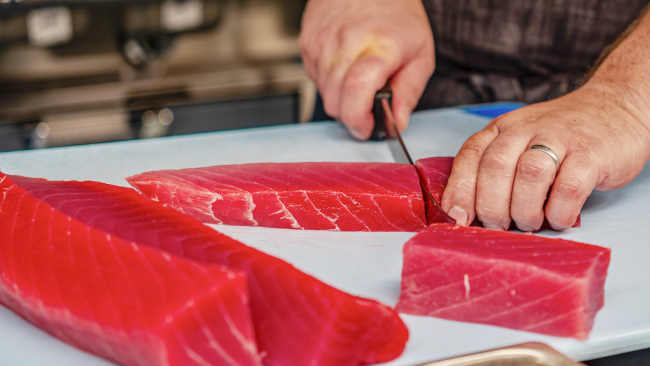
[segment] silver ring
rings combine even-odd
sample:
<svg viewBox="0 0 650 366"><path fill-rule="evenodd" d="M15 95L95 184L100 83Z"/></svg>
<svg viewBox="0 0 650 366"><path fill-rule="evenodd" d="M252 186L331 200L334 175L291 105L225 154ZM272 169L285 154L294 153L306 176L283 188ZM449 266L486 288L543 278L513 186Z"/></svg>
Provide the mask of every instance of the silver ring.
<svg viewBox="0 0 650 366"><path fill-rule="evenodd" d="M549 155L553 160L557 170L559 162L558 156L548 147L543 145L534 145L529 149L534 150L538 150L543 152Z"/></svg>

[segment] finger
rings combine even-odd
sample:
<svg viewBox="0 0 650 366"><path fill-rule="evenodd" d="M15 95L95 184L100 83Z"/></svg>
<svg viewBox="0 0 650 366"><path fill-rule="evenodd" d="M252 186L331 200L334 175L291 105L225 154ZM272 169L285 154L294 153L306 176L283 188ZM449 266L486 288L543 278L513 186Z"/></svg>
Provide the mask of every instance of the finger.
<svg viewBox="0 0 650 366"><path fill-rule="evenodd" d="M408 125L410 115L415 108L425 88L428 81L434 70L435 64L433 57L421 57L415 59L397 72L391 79L391 86L393 90L393 108L398 129L405 130Z"/></svg>
<svg viewBox="0 0 650 366"><path fill-rule="evenodd" d="M455 219L458 225L468 226L474 219L475 215L476 181L481 159L485 150L489 145L498 135L498 130L494 127L489 127L484 130L477 133L470 137L464 144L454 159L452 171L442 197L441 206L451 217Z"/></svg>
<svg viewBox="0 0 650 366"><path fill-rule="evenodd" d="M298 44L301 51L304 66L309 76L317 85L322 95L324 80L319 73L319 60L324 59L331 62L332 49L337 49L339 46L339 40L336 36L335 29L339 29L334 25L338 18L328 13L329 17L314 19L313 14L313 3L309 2L306 7L301 24L301 30L298 39Z"/></svg>
<svg viewBox="0 0 650 366"><path fill-rule="evenodd" d="M324 101L327 100L325 106L334 110L338 113L339 92L341 81L348 69L358 56L361 44L352 43L351 41L344 42L339 35L335 36L333 35L326 41L322 41L322 46L319 51L319 56L315 64L317 77L319 81L319 89L324 97Z"/></svg>
<svg viewBox="0 0 650 366"><path fill-rule="evenodd" d="M374 120L371 112L375 93L384 86L391 72L393 72L392 67L388 65L384 58L377 56L368 56L360 59L351 66L346 75L342 85L340 104L340 115L341 119L355 137L359 139L365 140L369 138L372 132L374 125Z"/></svg>
<svg viewBox="0 0 650 366"><path fill-rule="evenodd" d="M476 215L486 228L497 230L507 230L510 224L510 205L515 173L519 158L526 149L532 137L527 133L506 131L499 134L485 150L479 166L476 187Z"/></svg>
<svg viewBox="0 0 650 366"><path fill-rule="evenodd" d="M558 167L563 161L566 151L561 145L549 141L554 140L536 137L529 145L527 150L520 156L517 166L512 192L510 207L510 216L520 230L528 232L540 230L544 220L544 206L551 186L555 178L557 168L553 159L546 153L542 151L529 149L534 145L540 145L547 146L557 154L559 160Z"/></svg>
<svg viewBox="0 0 650 366"><path fill-rule="evenodd" d="M340 119L340 101L342 81L348 70L358 55L358 51L346 49L336 40L325 44L316 65L318 78L318 87L323 99L323 105L326 112L331 116Z"/></svg>
<svg viewBox="0 0 650 366"><path fill-rule="evenodd" d="M305 24L299 35L298 42L301 53L303 64L310 78L314 81L321 92L322 82L318 70L319 59L323 57L323 49L329 46L334 42L330 41L331 38L331 33L327 32L317 32L314 26L310 27L306 24Z"/></svg>
<svg viewBox="0 0 650 366"><path fill-rule="evenodd" d="M338 118L343 119L341 115L341 105L345 80L351 68L358 62L366 57L375 56L383 59L387 68L394 64L395 57L391 55L389 43L377 36L352 28L342 30L337 36L336 42L330 42L324 48L318 64L319 79L323 80L323 92L324 107L327 113ZM387 75L382 81L382 86L387 82Z"/></svg>
<svg viewBox="0 0 650 366"><path fill-rule="evenodd" d="M321 82L320 90L323 98L324 108L327 114L340 120L340 106L343 84L343 80L349 69L352 64L352 62L347 61L336 64L333 68L327 65L333 65L332 62L324 58L319 61L318 68L319 79Z"/></svg>
<svg viewBox="0 0 650 366"><path fill-rule="evenodd" d="M301 55L302 62L309 77L318 85L318 76L316 70L315 64L315 60L312 54L310 42L311 42L305 32L301 32L299 36L298 42Z"/></svg>
<svg viewBox="0 0 650 366"><path fill-rule="evenodd" d="M564 230L573 226L587 197L591 194L597 182L599 172L595 160L590 154L582 152L576 152L568 155L563 163L552 187L550 196L545 209L546 216L551 227L556 230Z"/></svg>

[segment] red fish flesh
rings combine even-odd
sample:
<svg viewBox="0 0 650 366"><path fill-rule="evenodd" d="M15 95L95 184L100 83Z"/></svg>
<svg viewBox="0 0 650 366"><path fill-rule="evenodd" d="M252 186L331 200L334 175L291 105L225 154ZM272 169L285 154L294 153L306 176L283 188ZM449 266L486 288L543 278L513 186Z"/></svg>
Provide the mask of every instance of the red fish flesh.
<svg viewBox="0 0 650 366"><path fill-rule="evenodd" d="M550 239L527 234L494 231L473 227L463 227L446 224L434 224L418 234L405 244L401 296L396 310L408 314L430 316L454 320L488 324L556 336L586 339L592 327L597 311L602 308L604 301L604 286L610 258L610 249L559 239Z"/></svg>
<svg viewBox="0 0 650 366"><path fill-rule="evenodd" d="M454 158L452 157L432 157L416 161L416 166L418 173L423 180L434 198L440 203L449 178L451 174ZM446 219L431 203L429 197L424 197L427 216L427 222L429 225L435 223L447 223ZM580 227L581 221L579 214L573 227ZM477 217L472 224L474 226L482 226ZM551 227L545 219L543 226Z"/></svg>
<svg viewBox="0 0 650 366"><path fill-rule="evenodd" d="M249 247L202 224L196 220L150 200L130 189L93 182L56 182L16 177L16 182L38 200L88 225L125 240L162 250L173 255L211 264L223 265L243 271L247 274L251 311L258 348L266 366L349 366L384 362L395 358L403 351L408 335L408 330L395 311L374 301L352 296L327 285L297 269L288 263Z"/></svg>
<svg viewBox="0 0 650 366"><path fill-rule="evenodd" d="M187 260L125 240L73 218L30 194L22 185L26 178L15 177L16 182L0 172L0 303L34 324L68 343L121 364L130 366L239 365L261 365L256 348L249 308L245 274L219 266L210 266Z"/></svg>
<svg viewBox="0 0 650 366"><path fill-rule="evenodd" d="M453 157L435 157L416 161L416 168L419 175L426 185L434 199L441 204L442 197L450 176L454 159ZM428 196L424 194L424 200L427 220L427 224L438 223L444 223L448 222L444 216L431 202Z"/></svg>
<svg viewBox="0 0 650 366"><path fill-rule="evenodd" d="M148 172L127 178L128 182L148 197L196 218L205 223L319 230L362 231L418 231L425 227L424 205L416 171L412 166L392 163L261 163L252 164L217 166L204 168Z"/></svg>

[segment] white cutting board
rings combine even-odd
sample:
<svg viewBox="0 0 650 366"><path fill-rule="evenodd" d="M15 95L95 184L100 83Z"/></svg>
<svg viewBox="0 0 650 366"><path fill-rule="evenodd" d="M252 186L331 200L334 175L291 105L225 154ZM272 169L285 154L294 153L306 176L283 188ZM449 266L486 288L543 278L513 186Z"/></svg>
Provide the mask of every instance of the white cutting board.
<svg viewBox="0 0 650 366"><path fill-rule="evenodd" d="M647 168L633 183L618 191L592 194L582 212L582 228L574 228L562 233L544 231L540 235L565 238L612 248L612 260L606 286L605 305L596 318L595 327L588 341L557 338L495 327L411 316L403 316L410 329L411 336L404 355L387 365L413 366L429 361L530 341L544 342L580 361L650 347L650 174ZM325 161L393 162L388 146L382 142L358 142L352 139L342 127L334 123L325 122L138 141L0 154L0 167L5 173L64 180L94 180L128 186L121 178L145 171L257 162ZM402 245L414 234L408 233L345 233L220 226L219 230L259 249L287 260L306 272L345 291L393 305L398 301ZM71 347L42 332L0 306L0 366L106 366L110 363ZM411 126L403 135L414 158L455 155L465 139L485 126L490 119L470 115L458 108L416 113L413 117Z"/></svg>

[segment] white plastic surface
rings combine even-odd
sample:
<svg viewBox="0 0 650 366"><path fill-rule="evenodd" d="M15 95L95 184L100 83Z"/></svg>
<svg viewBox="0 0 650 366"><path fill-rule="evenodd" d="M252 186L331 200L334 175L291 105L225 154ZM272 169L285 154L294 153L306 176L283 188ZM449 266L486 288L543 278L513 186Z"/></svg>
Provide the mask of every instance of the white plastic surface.
<svg viewBox="0 0 650 366"><path fill-rule="evenodd" d="M650 174L647 168L633 183L618 191L592 194L582 212L582 228L574 228L562 233L543 231L541 235L565 238L612 248L612 260L606 286L606 306L599 312L591 337L585 342L569 339L551 337L501 328L422 317L403 316L412 334L404 355L388 365L414 366L429 361L531 341L543 342L580 361L650 347L650 230L648 215L650 208ZM145 171L255 162L340 161L391 162L392 158L386 143L358 142L352 139L342 127L333 123L275 127L189 136L35 151L0 154L0 168L5 173L65 180L93 180L128 186L121 178ZM299 268L345 291L394 305L398 300L403 245L414 233L347 233L218 226L217 229L261 250L288 260ZM106 366L110 363L75 349L42 332L0 306L0 366ZM415 159L434 156L453 156L467 137L483 128L489 120L464 113L458 108L414 114L411 127L404 133L405 141Z"/></svg>

